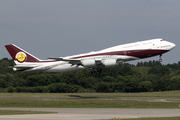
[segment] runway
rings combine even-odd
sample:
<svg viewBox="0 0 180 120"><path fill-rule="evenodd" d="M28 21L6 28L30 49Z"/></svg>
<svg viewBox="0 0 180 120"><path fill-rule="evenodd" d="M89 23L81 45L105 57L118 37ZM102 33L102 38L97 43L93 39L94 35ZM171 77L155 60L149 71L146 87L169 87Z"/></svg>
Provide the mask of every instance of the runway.
<svg viewBox="0 0 180 120"><path fill-rule="evenodd" d="M25 110L38 111L42 111L57 112L59 113L51 114L39 114L21 115L0 115L0 120L95 120L106 119L110 119L117 118L115 119L121 118L119 119L126 118L134 118L153 117L171 117L180 116L180 109L130 109L106 108L0 108L0 110Z"/></svg>

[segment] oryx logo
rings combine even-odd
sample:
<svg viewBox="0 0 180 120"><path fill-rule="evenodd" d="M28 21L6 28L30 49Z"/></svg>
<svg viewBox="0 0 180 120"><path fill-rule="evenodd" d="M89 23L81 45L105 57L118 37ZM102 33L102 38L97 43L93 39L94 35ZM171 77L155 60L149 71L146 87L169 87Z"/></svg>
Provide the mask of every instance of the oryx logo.
<svg viewBox="0 0 180 120"><path fill-rule="evenodd" d="M23 52L19 52L16 54L16 58L18 62L24 62L26 59L26 54Z"/></svg>

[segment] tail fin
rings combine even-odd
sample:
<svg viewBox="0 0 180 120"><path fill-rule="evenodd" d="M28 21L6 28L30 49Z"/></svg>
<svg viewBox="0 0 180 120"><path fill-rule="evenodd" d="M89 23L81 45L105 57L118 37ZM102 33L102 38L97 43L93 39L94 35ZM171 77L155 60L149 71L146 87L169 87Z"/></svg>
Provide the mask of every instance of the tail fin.
<svg viewBox="0 0 180 120"><path fill-rule="evenodd" d="M27 52L13 44L9 44L11 45L5 45L6 48L9 53L16 64L26 62L38 62L41 60Z"/></svg>

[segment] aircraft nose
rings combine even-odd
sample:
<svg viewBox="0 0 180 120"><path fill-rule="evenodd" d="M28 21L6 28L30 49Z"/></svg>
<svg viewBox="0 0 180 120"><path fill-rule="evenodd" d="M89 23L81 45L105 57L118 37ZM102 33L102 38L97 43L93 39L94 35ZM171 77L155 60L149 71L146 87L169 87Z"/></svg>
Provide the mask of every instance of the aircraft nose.
<svg viewBox="0 0 180 120"><path fill-rule="evenodd" d="M176 45L174 43L170 43L171 47L171 49L175 48Z"/></svg>
<svg viewBox="0 0 180 120"><path fill-rule="evenodd" d="M173 43L171 43L172 49L175 48L176 45Z"/></svg>

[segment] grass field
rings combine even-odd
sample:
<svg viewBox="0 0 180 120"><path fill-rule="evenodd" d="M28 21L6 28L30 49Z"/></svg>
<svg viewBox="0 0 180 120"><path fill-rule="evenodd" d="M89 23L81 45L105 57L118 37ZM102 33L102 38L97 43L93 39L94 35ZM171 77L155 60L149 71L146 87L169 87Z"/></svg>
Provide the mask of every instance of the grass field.
<svg viewBox="0 0 180 120"><path fill-rule="evenodd" d="M37 108L35 107L42 108L179 108L180 101L176 101L152 100L130 100L104 99L18 99L10 99L2 98L4 99L0 99L0 107L12 107L31 108Z"/></svg>
<svg viewBox="0 0 180 120"><path fill-rule="evenodd" d="M166 92L158 92L136 93L0 93L0 105L1 108L18 108L16 107L23 108L166 108L170 109L173 108L180 109L180 101L178 100L167 100L163 99L164 98L180 98L180 91L170 91ZM2 110L4 111L0 111L0 115L19 114L44 114L44 112L28 111L6 111ZM180 117L175 117L173 118L157 118L125 119L126 120L179 120L180 118ZM162 99L126 99L128 98L162 98ZM68 98L72 98L75 97L79 99L67 99ZM114 99L112 98L117 98L120 97L124 99ZM107 99L95 99L97 98L109 98ZM65 99L59 99L59 97L65 98L63 97L67 98ZM15 98L6 98L8 97L17 97ZM24 98L26 97L32 97L30 98ZM45 98L48 97L52 99Z"/></svg>
<svg viewBox="0 0 180 120"><path fill-rule="evenodd" d="M38 111L29 111L31 110L27 111L13 110L0 110L0 115L11 115L24 114L47 114L54 113L56 112L52 112Z"/></svg>
<svg viewBox="0 0 180 120"><path fill-rule="evenodd" d="M180 98L180 91L167 91L165 92L151 92L135 93L0 93L0 97L144 97L153 98L151 97L156 98Z"/></svg>
<svg viewBox="0 0 180 120"><path fill-rule="evenodd" d="M167 92L158 92L138 93L55 93L6 93L2 93L1 92L0 97L36 97L34 98L29 98L31 99L25 98L0 98L0 107L21 107L36 108L34 107L43 108L179 108L180 102L179 100L175 100L155 99L150 100L152 99L147 100L139 99L135 100L131 99L126 99L126 97L130 97L151 98L180 98L180 91L171 91ZM66 97L68 98L77 97L80 99L58 99L54 98L50 99L44 98L36 98L38 97ZM124 97L124 99L94 99L97 98L102 98L100 97L107 98ZM81 99L81 97L83 97L86 99Z"/></svg>

